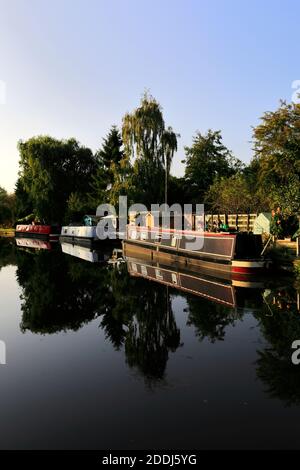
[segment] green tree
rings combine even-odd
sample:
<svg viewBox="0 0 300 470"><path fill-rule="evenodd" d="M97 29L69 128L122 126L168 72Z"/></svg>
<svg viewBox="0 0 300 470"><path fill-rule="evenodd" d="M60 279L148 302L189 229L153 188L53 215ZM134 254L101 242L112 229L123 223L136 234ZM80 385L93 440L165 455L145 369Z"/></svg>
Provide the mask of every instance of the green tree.
<svg viewBox="0 0 300 470"><path fill-rule="evenodd" d="M82 215L92 211L90 209L91 207L87 197L82 197L82 194L76 192L72 192L67 200L67 204L65 218L66 220L74 222L82 222ZM93 211L94 213L94 208Z"/></svg>
<svg viewBox="0 0 300 470"><path fill-rule="evenodd" d="M123 192L120 185L124 168L124 153L122 149L123 144L120 132L119 131L116 126L113 125L108 135L104 139L102 148L96 152L97 166L97 170L92 179L92 188L90 198L95 208L102 203L109 202L114 203L117 190L118 191Z"/></svg>
<svg viewBox="0 0 300 470"><path fill-rule="evenodd" d="M256 209L258 203L256 202L255 198L251 192L244 174L238 173L237 174L227 177L216 178L214 182L210 187L205 197L205 201L212 211L216 211L220 213L230 213L249 212Z"/></svg>
<svg viewBox="0 0 300 470"><path fill-rule="evenodd" d="M161 202L164 192L167 197L167 188L168 174L170 170L171 161L177 148L177 136L173 131L171 127L166 128L161 107L157 101L151 96L146 93L143 96L139 107L130 114L128 113L124 116L123 121L122 134L126 156L134 160L133 171L133 185L136 190L136 200L147 205Z"/></svg>
<svg viewBox="0 0 300 470"><path fill-rule="evenodd" d="M131 164L130 159L124 156L118 164L112 164L111 168L113 175L113 181L111 189L109 192L109 202L117 208L119 200L119 196L123 195L128 197L128 204L132 204L134 201L134 195L136 192L134 186L133 172L133 168Z"/></svg>
<svg viewBox="0 0 300 470"><path fill-rule="evenodd" d="M48 136L34 137L25 142L19 142L20 162L20 175L24 189L28 195L33 207L35 215L42 221L53 223L55 222L62 223L66 214L67 202L71 194L76 192L82 199L86 198L90 190L91 178L96 170L96 161L90 149L81 146L75 139L63 140L58 140Z"/></svg>
<svg viewBox="0 0 300 470"><path fill-rule="evenodd" d="M91 182L91 189L89 195L89 200L91 205L96 209L98 205L104 203L109 202L110 196L110 191L111 189L109 181L110 181L110 177L107 170L99 163L98 164L95 173L92 177Z"/></svg>
<svg viewBox="0 0 300 470"><path fill-rule="evenodd" d="M205 194L213 183L216 177L228 177L241 170L243 166L241 161L234 157L231 152L223 145L222 140L221 132L209 130L204 136L199 131L193 139L193 143L191 147L185 147L186 159L182 162L186 164L185 175L185 179L189 188L189 196L190 202L196 203L200 203L204 201Z"/></svg>
<svg viewBox="0 0 300 470"><path fill-rule="evenodd" d="M165 204L169 203L168 202L168 179L170 172L171 165L174 155L177 150L177 138L179 135L175 133L171 127L169 127L162 133L162 148L163 160L165 171Z"/></svg>
<svg viewBox="0 0 300 470"><path fill-rule="evenodd" d="M188 197L188 189L186 181L184 177L178 177L171 175L169 175L168 188L168 201L169 205L171 205L175 203L179 203L184 204L189 202Z"/></svg>
<svg viewBox="0 0 300 470"><path fill-rule="evenodd" d="M33 216L33 207L32 203L30 199L30 194L25 190L23 180L20 176L16 183L15 189L16 207L16 220L23 219L29 216L32 218Z"/></svg>
<svg viewBox="0 0 300 470"><path fill-rule="evenodd" d="M254 138L254 152L255 150L254 163L257 168L257 190L270 209L280 205L284 215L289 215L300 211L300 104L281 102L279 108L273 112L267 112L262 116L260 124L254 128L253 136Z"/></svg>
<svg viewBox="0 0 300 470"><path fill-rule="evenodd" d="M100 166L109 171L112 164L118 165L120 161L124 155L122 148L123 144L120 132L117 127L113 125L110 130L107 136L103 140L103 144L101 149L96 152L96 157Z"/></svg>
<svg viewBox="0 0 300 470"><path fill-rule="evenodd" d="M6 190L1 187L0 188L0 223L1 225L10 226L14 223L15 201L14 195L12 195L8 194Z"/></svg>

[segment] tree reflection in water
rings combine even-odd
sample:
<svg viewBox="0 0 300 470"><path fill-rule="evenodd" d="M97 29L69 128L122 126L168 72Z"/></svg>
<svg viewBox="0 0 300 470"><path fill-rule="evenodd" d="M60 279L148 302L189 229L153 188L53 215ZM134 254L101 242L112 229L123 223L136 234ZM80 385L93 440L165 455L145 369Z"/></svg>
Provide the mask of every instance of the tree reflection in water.
<svg viewBox="0 0 300 470"><path fill-rule="evenodd" d="M190 327L192 324L195 328L195 333L201 342L206 339L213 343L217 341L223 341L225 337L225 330L229 325L233 326L238 318L238 315L235 309L218 303L214 303L206 299L200 299L194 296L190 295L187 298L188 309L187 307L188 318L187 323Z"/></svg>
<svg viewBox="0 0 300 470"><path fill-rule="evenodd" d="M117 268L107 265L92 264L61 253L59 249L51 251L39 251L30 253L16 249L6 242L0 241L0 266L17 263L17 277L22 290L22 313L21 328L23 332L29 331L40 334L48 334L69 330L77 330L91 320L98 318L107 338L117 350L124 348L127 364L138 371L150 385L164 378L169 354L180 347L180 331L177 326L172 308L173 299L178 292L163 285L143 279L129 276L125 263ZM265 291L265 300L263 304L261 294L256 293L252 300L237 310L188 294L179 293L187 299L187 324L195 328L195 333L200 340L208 339L211 343L226 339L226 327L235 325L246 311L252 313L257 320L267 344L257 352L258 358L256 365L257 375L266 386L266 391L271 397L278 398L288 405L300 402L300 366L293 365L291 359L292 351L291 346L294 340L300 339L300 316L296 302L296 292L290 283L288 288Z"/></svg>
<svg viewBox="0 0 300 470"><path fill-rule="evenodd" d="M101 326L116 349L125 346L126 360L130 367L136 367L149 381L163 378L165 372L169 351L175 351L180 344L180 332L176 325L171 305L170 296L167 287L150 284L141 279L134 279L129 276L125 264L118 269L107 265L91 264L63 254L59 250L34 252L30 253L18 249L17 256L17 277L22 290L22 319L20 327L23 332L29 330L34 333L48 334L69 330L77 330L86 323L97 317L101 318Z"/></svg>
<svg viewBox="0 0 300 470"><path fill-rule="evenodd" d="M133 320L130 324L128 333L125 343L125 349L127 361L131 367L136 366L148 379L155 378L163 378L168 359L169 351L176 351L180 344L180 331L177 327L172 309L172 305L169 292L168 287L149 284L151 288L144 291L140 299L140 303L137 303L138 308Z"/></svg>
<svg viewBox="0 0 300 470"><path fill-rule="evenodd" d="M16 263L16 253L14 240L9 238L1 238L0 236L0 270L4 267L10 265L15 265Z"/></svg>
<svg viewBox="0 0 300 470"><path fill-rule="evenodd" d="M270 397L280 399L288 406L295 404L300 404L300 366L295 366L292 362L291 358L293 351L291 348L293 342L300 339L300 314L297 304L297 291L291 286L284 289L270 291L267 300L268 304L259 313L255 315L258 320L262 333L268 344L264 349L258 351L257 370L257 375L266 386L266 391Z"/></svg>
<svg viewBox="0 0 300 470"><path fill-rule="evenodd" d="M167 287L148 282L142 279L137 279L129 276L124 263L119 270L110 270L108 283L112 294L111 299L107 304L101 320L101 325L116 349L120 349L121 345L125 345L126 360L129 366L137 368L147 380L149 384L154 379L163 379L170 350L174 351L180 346L180 331L177 327L172 309L172 304L169 292Z"/></svg>
<svg viewBox="0 0 300 470"><path fill-rule="evenodd" d="M22 314L21 329L24 333L27 329L35 333L49 334L70 329L77 330L85 323L93 319L98 314L99 297L102 284L101 280L102 270L98 271L95 266L87 266L75 259L69 259L57 250L48 251L26 252L18 249L17 258L18 262L17 275L18 282L22 288Z"/></svg>

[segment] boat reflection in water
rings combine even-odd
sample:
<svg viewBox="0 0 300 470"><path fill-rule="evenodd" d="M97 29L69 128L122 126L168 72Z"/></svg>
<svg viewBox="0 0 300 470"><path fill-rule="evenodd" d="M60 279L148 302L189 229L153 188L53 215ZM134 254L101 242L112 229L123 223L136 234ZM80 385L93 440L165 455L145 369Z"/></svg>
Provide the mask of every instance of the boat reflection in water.
<svg viewBox="0 0 300 470"><path fill-rule="evenodd" d="M37 250L49 250L53 249L54 243L47 240L40 239L34 238L25 238L21 237L23 238L15 238L16 245L19 247L32 249Z"/></svg>
<svg viewBox="0 0 300 470"><path fill-rule="evenodd" d="M263 292L266 283L258 279L244 275L234 275L230 273L221 273L217 271L200 269L195 266L188 266L184 267L183 263L178 264L171 261L168 263L166 259L161 260L157 252L153 250L136 251L132 246L124 242L123 245L123 251L127 264L128 271L131 276L140 277L172 287L189 294L196 295L232 308L244 308L246 298L255 296L256 300L264 301Z"/></svg>
<svg viewBox="0 0 300 470"><path fill-rule="evenodd" d="M61 242L61 246L62 252L71 256L93 263L102 263L108 261L110 257L109 253L100 252L88 247L80 246L82 245L71 244L67 242Z"/></svg>

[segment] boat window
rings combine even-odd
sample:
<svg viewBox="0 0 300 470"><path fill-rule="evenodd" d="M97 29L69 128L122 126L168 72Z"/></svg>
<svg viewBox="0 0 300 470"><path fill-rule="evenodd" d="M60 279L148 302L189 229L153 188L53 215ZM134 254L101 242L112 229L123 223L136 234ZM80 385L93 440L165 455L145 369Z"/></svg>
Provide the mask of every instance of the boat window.
<svg viewBox="0 0 300 470"><path fill-rule="evenodd" d="M131 267L134 272L138 272L137 265L135 263L131 263Z"/></svg>
<svg viewBox="0 0 300 470"><path fill-rule="evenodd" d="M145 276L147 276L148 272L147 271L147 267L142 265L141 268L141 273Z"/></svg>

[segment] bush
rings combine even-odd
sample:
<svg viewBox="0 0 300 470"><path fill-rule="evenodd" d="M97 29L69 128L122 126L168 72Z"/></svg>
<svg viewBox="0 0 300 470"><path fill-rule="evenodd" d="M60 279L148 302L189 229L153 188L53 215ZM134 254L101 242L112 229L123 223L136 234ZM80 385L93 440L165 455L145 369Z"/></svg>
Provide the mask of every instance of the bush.
<svg viewBox="0 0 300 470"><path fill-rule="evenodd" d="M287 266L291 266L294 259L294 256L292 250L286 247L282 246L273 246L266 251L266 256L272 260L273 266L277 269L283 268Z"/></svg>

